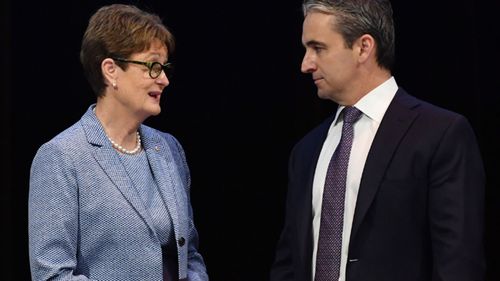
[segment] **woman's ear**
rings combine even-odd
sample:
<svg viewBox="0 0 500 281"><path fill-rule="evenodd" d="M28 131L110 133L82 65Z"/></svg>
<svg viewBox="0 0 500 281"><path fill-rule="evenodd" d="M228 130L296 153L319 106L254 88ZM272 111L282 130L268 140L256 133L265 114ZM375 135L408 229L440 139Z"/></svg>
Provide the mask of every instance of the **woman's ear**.
<svg viewBox="0 0 500 281"><path fill-rule="evenodd" d="M359 57L359 62L362 63L366 61L371 57L376 57L375 55L376 49L375 42L374 38L370 35L368 34L364 34L356 40L356 44L359 51L358 55Z"/></svg>
<svg viewBox="0 0 500 281"><path fill-rule="evenodd" d="M117 78L118 67L115 63L113 59L109 58L107 58L102 61L101 66L101 71L102 71L105 82L106 85L110 85L114 88L118 87L117 86L116 82Z"/></svg>

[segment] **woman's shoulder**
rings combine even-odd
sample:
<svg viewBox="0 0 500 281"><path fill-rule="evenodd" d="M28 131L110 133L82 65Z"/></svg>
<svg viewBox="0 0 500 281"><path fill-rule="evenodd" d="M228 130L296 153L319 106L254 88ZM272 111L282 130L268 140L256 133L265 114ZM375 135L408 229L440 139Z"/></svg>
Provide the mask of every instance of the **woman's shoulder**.
<svg viewBox="0 0 500 281"><path fill-rule="evenodd" d="M146 125L141 125L141 132L143 140L156 142L155 141L165 142L170 146L174 145L175 146L180 146L179 142L178 141L172 134L150 127Z"/></svg>
<svg viewBox="0 0 500 281"><path fill-rule="evenodd" d="M81 145L85 142L85 135L82 127L78 122L64 130L51 139L40 146L39 150L63 151L67 154L69 154L73 151L76 151L84 146Z"/></svg>
<svg viewBox="0 0 500 281"><path fill-rule="evenodd" d="M155 129L151 127L145 125L141 125L141 132L143 143L146 147L154 147L159 144L160 145L167 146L175 159L179 161L185 162L185 153L183 148L179 141L172 134Z"/></svg>

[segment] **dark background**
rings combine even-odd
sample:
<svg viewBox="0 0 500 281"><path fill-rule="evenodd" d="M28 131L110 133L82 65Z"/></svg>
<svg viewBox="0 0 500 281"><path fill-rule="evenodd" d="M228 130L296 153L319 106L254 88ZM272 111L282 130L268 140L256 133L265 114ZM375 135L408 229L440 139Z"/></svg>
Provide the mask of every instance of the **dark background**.
<svg viewBox="0 0 500 281"><path fill-rule="evenodd" d="M288 154L297 140L332 112L332 104L318 99L310 77L299 72L303 51L300 41L302 20L300 0L276 1L124 1L159 14L177 38L177 50L173 58L176 65L176 73L162 100L162 115L147 120L146 124L174 134L184 146L192 174L192 203L201 240L200 250L205 258L212 281L266 280L283 219ZM82 73L78 57L81 39L89 18L97 8L112 1L70 1L64 2L2 0L0 4L1 104L1 171L2 267L0 280L29 280L27 232L27 201L30 163L39 146L78 120L95 98ZM397 38L397 61L394 74L399 85L415 96L465 115L470 121L477 135L487 172L486 245L488 264L488 280L500 280L499 199L498 105L500 41L497 19L498 1L393 1Z"/></svg>

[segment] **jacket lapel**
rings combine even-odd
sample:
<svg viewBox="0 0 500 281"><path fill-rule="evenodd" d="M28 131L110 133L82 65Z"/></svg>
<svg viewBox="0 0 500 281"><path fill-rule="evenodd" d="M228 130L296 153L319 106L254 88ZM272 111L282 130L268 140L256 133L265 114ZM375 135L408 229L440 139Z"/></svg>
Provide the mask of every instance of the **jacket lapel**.
<svg viewBox="0 0 500 281"><path fill-rule="evenodd" d="M351 236L351 241L353 240L377 192L383 178L386 170L400 142L415 119L418 114L414 109L420 103L416 99L407 94L400 88L386 112L374 139L365 164L360 184L359 192L356 205Z"/></svg>
<svg viewBox="0 0 500 281"><path fill-rule="evenodd" d="M155 234L152 221L133 184L115 150L111 145L105 134L104 130L99 121L92 110L93 106L92 105L80 120L86 134L88 142L92 145L92 154L100 166L113 183L119 190L127 201L129 202L139 215L151 229Z"/></svg>
<svg viewBox="0 0 500 281"><path fill-rule="evenodd" d="M327 135L332 122L334 121L335 114L320 125L316 130L312 132L313 135L309 138L305 139L307 142L300 145L305 151L296 155L294 161L298 166L296 174L304 173L304 176L299 176L300 181L297 184L297 188L303 187L307 187L307 191L296 193L300 195L303 193L304 197L295 198L295 209L297 228L296 226L298 242L297 245L300 256L300 264L308 265L311 259L313 250L312 225L312 194L315 170L322 147ZM311 266L306 266L303 276L311 276Z"/></svg>
<svg viewBox="0 0 500 281"><path fill-rule="evenodd" d="M184 191L181 180L176 167L172 152L171 152L169 147L159 134L156 133L151 129L145 126L141 126L140 131L143 139L143 143L154 178L159 187L160 193L166 205L173 223L176 240L183 236L182 233L186 233L184 229L180 229L180 226L185 224L180 224L179 217L188 217L184 212L184 208L178 204L186 201L181 198Z"/></svg>

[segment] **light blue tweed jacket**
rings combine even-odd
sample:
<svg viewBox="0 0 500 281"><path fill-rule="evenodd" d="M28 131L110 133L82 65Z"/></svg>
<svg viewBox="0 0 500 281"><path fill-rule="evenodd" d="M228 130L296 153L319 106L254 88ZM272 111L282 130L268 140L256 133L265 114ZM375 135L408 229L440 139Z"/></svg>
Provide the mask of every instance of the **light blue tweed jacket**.
<svg viewBox="0 0 500 281"><path fill-rule="evenodd" d="M99 121L93 112L92 105L78 122L41 147L36 154L31 168L29 202L29 249L32 280L81 280L162 281L162 248L154 230L152 220L134 189L133 184L117 154L109 142ZM141 124L140 129L144 148L154 176L172 218L177 245L178 275L179 280L201 281L208 280L203 259L197 250L198 238L193 222L189 193L190 177L183 149L174 137Z"/></svg>

